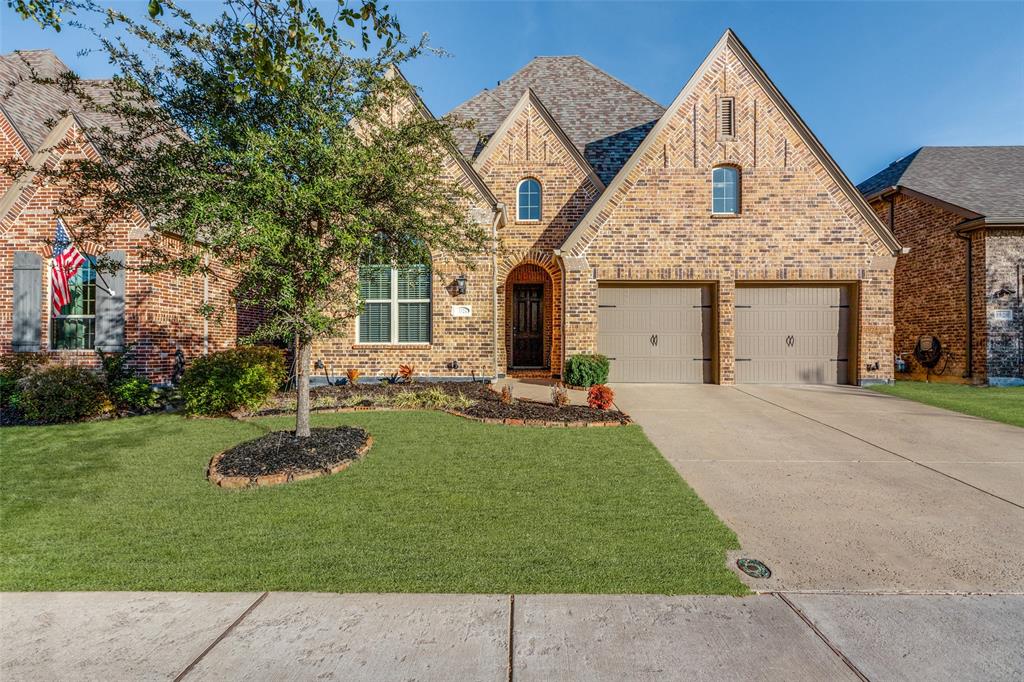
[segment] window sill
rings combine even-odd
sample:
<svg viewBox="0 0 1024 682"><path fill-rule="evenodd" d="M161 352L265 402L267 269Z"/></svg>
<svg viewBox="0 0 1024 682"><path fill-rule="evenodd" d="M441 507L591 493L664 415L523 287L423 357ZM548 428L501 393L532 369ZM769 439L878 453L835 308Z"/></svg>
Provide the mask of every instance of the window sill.
<svg viewBox="0 0 1024 682"><path fill-rule="evenodd" d="M96 351L95 349L47 349L42 352L55 353L59 353L66 354L73 353L82 354L95 355Z"/></svg>
<svg viewBox="0 0 1024 682"><path fill-rule="evenodd" d="M722 219L729 219L742 217L740 213L711 213L710 216L711 218Z"/></svg>
<svg viewBox="0 0 1024 682"><path fill-rule="evenodd" d="M392 349L426 350L432 348L432 343L398 343L355 343L350 347L354 350Z"/></svg>

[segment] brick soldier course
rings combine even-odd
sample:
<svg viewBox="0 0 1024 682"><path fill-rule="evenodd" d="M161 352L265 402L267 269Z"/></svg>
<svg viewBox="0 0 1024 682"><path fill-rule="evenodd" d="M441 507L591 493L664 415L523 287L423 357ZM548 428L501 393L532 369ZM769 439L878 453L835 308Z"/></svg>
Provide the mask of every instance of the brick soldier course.
<svg viewBox="0 0 1024 682"><path fill-rule="evenodd" d="M542 370L559 377L568 355L597 351L599 286L613 284L707 284L713 293L714 379L726 384L735 382L735 287L766 284L846 287L851 296L849 382L891 381L893 350L893 269L900 246L887 225L875 214L731 31L727 31L668 109L578 57L538 57L511 76L452 110L453 117L474 121L476 131L457 131L457 146L446 172L470 189L475 198L465 210L494 233L494 247L466 270L434 257L428 343L360 343L354 322L337 338L318 342L312 355L334 377L353 367L370 376L395 373L399 364L414 364L418 376L444 378L499 377L515 370L512 306L517 285L542 286ZM740 170L740 210L733 216L711 215L712 170L724 163ZM539 220L519 219L519 184L526 179L537 180L541 189ZM719 133L718 105L722 96L733 100L734 131L724 138ZM29 239L40 228L24 228ZM417 101L423 115L432 115Z"/></svg>

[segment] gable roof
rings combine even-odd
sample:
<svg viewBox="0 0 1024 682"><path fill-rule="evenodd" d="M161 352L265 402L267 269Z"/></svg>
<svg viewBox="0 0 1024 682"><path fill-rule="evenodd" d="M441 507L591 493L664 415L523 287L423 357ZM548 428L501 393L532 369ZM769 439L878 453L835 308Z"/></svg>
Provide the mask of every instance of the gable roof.
<svg viewBox="0 0 1024 682"><path fill-rule="evenodd" d="M503 212L503 207L493 193L473 166L469 162L460 149L456 147L451 149L452 156L471 182L481 195L496 212ZM397 66L391 65L389 69L389 77L399 77L407 84L414 100L414 104L422 115L432 120L436 118L420 97L416 87L412 85Z"/></svg>
<svg viewBox="0 0 1024 682"><path fill-rule="evenodd" d="M836 163L731 29L727 29L649 133L618 172L597 201L593 203L587 212L567 238L559 251L567 254L577 247L612 198L620 191L628 176L639 163L675 114L690 96L720 53L726 49L730 49L772 101L824 169L890 251L895 255L902 247L892 232L877 216L854 185Z"/></svg>
<svg viewBox="0 0 1024 682"><path fill-rule="evenodd" d="M527 88L518 102L481 150L473 164L475 168L482 169L487 160L494 152L501 140L528 105L532 105L562 144L579 167L588 176L599 192L604 190L605 185L588 161L568 137L532 89Z"/></svg>
<svg viewBox="0 0 1024 682"><path fill-rule="evenodd" d="M0 108L31 152L38 151L47 138L51 129L69 112L75 114L85 127L99 127L114 123L114 117L92 111L84 113L82 104L74 94L66 92L57 84L41 83L33 80L33 76L43 79L54 79L70 70L52 50L21 51L0 55ZM101 99L109 92L111 80L81 80L80 84L90 97Z"/></svg>
<svg viewBox="0 0 1024 682"><path fill-rule="evenodd" d="M519 102L524 92L529 89L544 102L548 112L603 182L607 184L644 138L665 110L661 105L578 56L537 57L492 89L486 89L453 109L449 115L476 121L476 131L462 130L458 136L459 146L468 159L476 158Z"/></svg>
<svg viewBox="0 0 1024 682"><path fill-rule="evenodd" d="M858 189L867 197L872 197L892 188L905 188L947 203L986 218L986 222L1024 222L1024 146L971 146L939 147L925 146L896 161L858 185Z"/></svg>

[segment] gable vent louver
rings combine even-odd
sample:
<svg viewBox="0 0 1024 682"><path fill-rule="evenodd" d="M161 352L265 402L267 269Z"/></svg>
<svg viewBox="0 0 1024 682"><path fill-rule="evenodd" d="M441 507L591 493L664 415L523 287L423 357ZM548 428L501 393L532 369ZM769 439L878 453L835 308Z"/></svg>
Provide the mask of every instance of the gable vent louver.
<svg viewBox="0 0 1024 682"><path fill-rule="evenodd" d="M718 99L718 135L719 139L730 139L735 136L734 97L722 97Z"/></svg>

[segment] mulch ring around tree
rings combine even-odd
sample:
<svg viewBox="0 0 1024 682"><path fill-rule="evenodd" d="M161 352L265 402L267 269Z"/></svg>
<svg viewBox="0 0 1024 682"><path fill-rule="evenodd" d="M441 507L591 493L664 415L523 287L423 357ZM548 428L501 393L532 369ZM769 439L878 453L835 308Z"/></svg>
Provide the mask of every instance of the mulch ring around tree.
<svg viewBox="0 0 1024 682"><path fill-rule="evenodd" d="M312 411L331 412L383 409L436 409L478 421L516 425L545 426L604 426L631 424L629 416L617 410L602 410L580 405L557 407L550 403L516 398L512 404L503 403L499 394L487 383L446 381L391 384L385 383L361 383L354 386L322 386L311 389ZM273 403L259 412L258 417L295 412L294 393L282 392L276 396ZM413 404L408 393L433 394L434 399L420 404ZM454 403L436 399L438 393L453 397Z"/></svg>
<svg viewBox="0 0 1024 682"><path fill-rule="evenodd" d="M363 456L372 445L372 438L365 430L355 427L344 426L331 428L313 428L308 438L295 438L291 432L283 431L272 432L259 438L242 443L213 457L207 471L207 478L216 485L226 488L242 488L274 485L341 472Z"/></svg>

